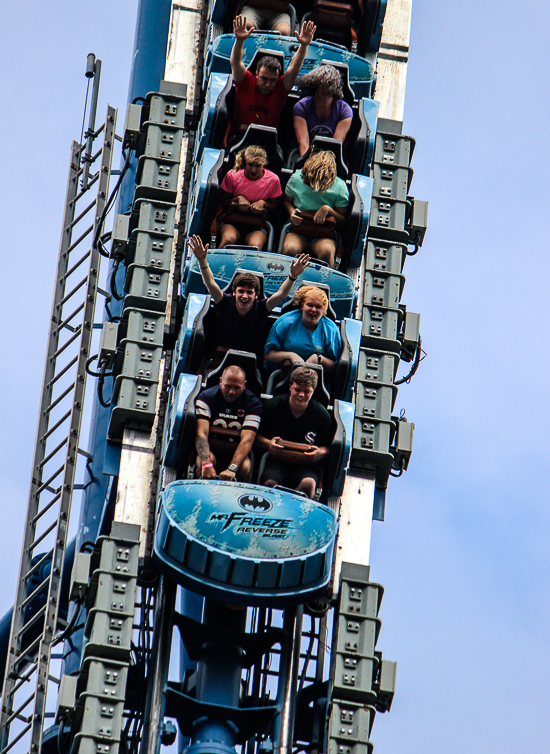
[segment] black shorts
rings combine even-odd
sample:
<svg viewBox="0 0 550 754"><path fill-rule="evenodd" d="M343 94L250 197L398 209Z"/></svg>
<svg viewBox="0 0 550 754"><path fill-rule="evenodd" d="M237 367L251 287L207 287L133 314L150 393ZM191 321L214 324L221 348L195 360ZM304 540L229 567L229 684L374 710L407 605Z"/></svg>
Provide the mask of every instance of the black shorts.
<svg viewBox="0 0 550 754"><path fill-rule="evenodd" d="M317 464L301 465L295 465L277 461L269 457L265 465L261 480L261 484L265 484L266 479L271 479L277 482L278 485L292 489L296 489L297 487L304 478L312 478L317 486L320 476L320 470Z"/></svg>

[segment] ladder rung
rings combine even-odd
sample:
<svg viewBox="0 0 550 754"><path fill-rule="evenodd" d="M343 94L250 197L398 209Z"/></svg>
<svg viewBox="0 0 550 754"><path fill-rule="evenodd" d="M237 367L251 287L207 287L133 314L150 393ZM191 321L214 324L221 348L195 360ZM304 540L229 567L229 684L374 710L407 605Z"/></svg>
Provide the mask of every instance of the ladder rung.
<svg viewBox="0 0 550 754"><path fill-rule="evenodd" d="M20 678L13 688L11 693L13 695L22 687L24 683L28 682L31 677L36 671L37 663L35 662L29 671L22 676Z"/></svg>
<svg viewBox="0 0 550 754"><path fill-rule="evenodd" d="M26 582L34 573L40 569L44 562L53 556L53 548L50 550L41 557L39 561L37 561L27 573L24 578Z"/></svg>
<svg viewBox="0 0 550 754"><path fill-rule="evenodd" d="M70 268L69 268L63 277L63 279L67 279L85 260L89 258L91 253L91 249L90 249Z"/></svg>
<svg viewBox="0 0 550 754"><path fill-rule="evenodd" d="M62 320L59 320L59 324L55 331L56 335L64 328L72 332L78 332L81 327L80 323L75 326L69 324L74 317L84 308L86 302L82 302L73 312Z"/></svg>
<svg viewBox="0 0 550 754"><path fill-rule="evenodd" d="M42 591L47 588L48 577L45 578L25 599L21 604L21 610L24 610L29 603ZM23 626L18 633L18 636L23 635L26 626ZM54 528L57 523L56 521L51 528Z"/></svg>
<svg viewBox="0 0 550 754"><path fill-rule="evenodd" d="M35 650L37 650L40 644L42 637L38 636L18 657L15 664L19 664L25 660L28 656L33 654ZM27 662L34 662L36 661L31 659Z"/></svg>
<svg viewBox="0 0 550 754"><path fill-rule="evenodd" d="M34 550L36 546L46 538L57 525L58 521L56 521L41 534L29 547L29 551Z"/></svg>
<svg viewBox="0 0 550 754"><path fill-rule="evenodd" d="M64 297L59 303L60 306L62 306L73 297L76 292L82 288L86 284L88 280L88 276L84 277L81 281L74 286L72 290L67 294Z"/></svg>
<svg viewBox="0 0 550 754"><path fill-rule="evenodd" d="M88 183L86 188L81 190L69 204L72 206L76 206L76 204L88 191L97 181L99 177L99 173L96 173L91 179ZM82 167L78 172L78 175L81 175L83 171Z"/></svg>
<svg viewBox="0 0 550 754"><path fill-rule="evenodd" d="M72 409L69 409L53 426L49 428L47 432L40 438L40 442L41 441L45 440L59 428L71 415Z"/></svg>
<svg viewBox="0 0 550 754"><path fill-rule="evenodd" d="M44 415L46 415L52 411L74 388L74 382L61 394L56 398L54 402L49 405L44 411Z"/></svg>
<svg viewBox="0 0 550 754"><path fill-rule="evenodd" d="M7 754L8 751L13 748L13 746L32 728L32 723L29 723L7 746L3 749L2 754Z"/></svg>
<svg viewBox="0 0 550 754"><path fill-rule="evenodd" d="M97 199L94 199L76 218L72 220L69 224L66 229L70 228L74 228L75 225L96 205Z"/></svg>
<svg viewBox="0 0 550 754"><path fill-rule="evenodd" d="M50 488L50 483L62 472L64 468L64 464L62 464L46 481L42 483L40 487L36 490L35 495L36 496L40 495L44 489L48 489L48 491L52 491L56 492L61 488Z"/></svg>
<svg viewBox="0 0 550 754"><path fill-rule="evenodd" d="M90 226L82 233L78 239L69 246L66 252L66 254L68 254L78 246L81 241L89 235L92 230L93 230L94 226Z"/></svg>
<svg viewBox="0 0 550 754"><path fill-rule="evenodd" d="M17 710L13 712L7 719L5 725L8 726L13 719L17 718L22 720L25 722L29 722L30 718L21 717L20 713L24 710L35 697L35 693L34 691Z"/></svg>
<svg viewBox="0 0 550 754"><path fill-rule="evenodd" d="M56 352L52 355L51 360L56 359L77 339L80 333L80 327L75 332Z"/></svg>
<svg viewBox="0 0 550 754"><path fill-rule="evenodd" d="M37 613L27 622L24 625L19 633L21 636L29 630L44 614L47 606L43 605Z"/></svg>
<svg viewBox="0 0 550 754"><path fill-rule="evenodd" d="M76 364L78 360L78 356L76 356L58 373L57 373L47 385L48 389L52 387L67 371ZM72 387L74 387L74 383L72 383Z"/></svg>
<svg viewBox="0 0 550 754"><path fill-rule="evenodd" d="M60 499L61 493L59 490L54 497L50 500L48 504L43 507L36 515L32 520L32 524L36 524L41 517L49 510L53 507L58 500Z"/></svg>
<svg viewBox="0 0 550 754"><path fill-rule="evenodd" d="M39 465L41 469L46 465L57 452L67 444L69 438L67 437L59 444L58 444L56 448L43 459Z"/></svg>

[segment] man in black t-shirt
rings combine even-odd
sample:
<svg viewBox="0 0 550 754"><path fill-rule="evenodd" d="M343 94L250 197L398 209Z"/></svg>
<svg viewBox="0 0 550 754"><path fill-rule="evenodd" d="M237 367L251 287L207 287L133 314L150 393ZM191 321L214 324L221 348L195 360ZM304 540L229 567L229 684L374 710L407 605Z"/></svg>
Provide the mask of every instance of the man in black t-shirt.
<svg viewBox="0 0 550 754"><path fill-rule="evenodd" d="M270 453L260 482L270 487L278 485L295 489L304 493L312 500L321 472L321 462L328 454L332 435L330 415L322 405L312 398L317 382L317 373L306 367L299 367L292 372L290 379L290 393L272 398L264 403L261 424L255 443L260 447ZM285 450L282 441L289 441L310 446L298 455L294 450Z"/></svg>
<svg viewBox="0 0 550 754"><path fill-rule="evenodd" d="M268 298L258 299L260 288L258 278L252 273L242 273L236 276L232 286L232 294L224 294L216 282L207 261L208 246L204 246L200 237L194 234L189 240L189 247L198 261L205 286L216 305L216 332L214 338L219 363L224 353L229 349L234 349L257 353L263 352L264 327L269 313L285 299L290 293L292 286L308 265L310 258L306 253L292 260L289 275L276 292Z"/></svg>
<svg viewBox="0 0 550 754"><path fill-rule="evenodd" d="M250 475L251 465L248 457L259 426L262 412L261 402L250 390L246 389L245 373L239 366L229 366L223 372L218 386L203 391L196 397L195 410L197 420L196 445L197 454L196 466L201 479L214 479L218 471L219 478L229 482L236 478L240 481L248 481Z"/></svg>

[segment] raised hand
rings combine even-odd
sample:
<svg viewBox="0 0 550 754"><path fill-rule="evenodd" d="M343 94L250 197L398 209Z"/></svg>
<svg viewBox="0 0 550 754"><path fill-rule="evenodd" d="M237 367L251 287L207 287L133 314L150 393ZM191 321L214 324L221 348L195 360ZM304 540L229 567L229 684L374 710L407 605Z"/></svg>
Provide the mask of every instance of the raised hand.
<svg viewBox="0 0 550 754"><path fill-rule="evenodd" d="M295 32L296 37L300 44L306 45L306 46L310 44L313 38L316 28L315 24L311 21L306 21L302 27L301 34Z"/></svg>
<svg viewBox="0 0 550 754"><path fill-rule="evenodd" d="M248 38L254 30L254 26L247 30L246 23L246 17L241 15L237 15L233 21L233 32L236 39L245 41L244 40Z"/></svg>
<svg viewBox="0 0 550 754"><path fill-rule="evenodd" d="M209 245L204 246L201 238L197 235L193 235L189 240L189 247L194 256L200 261L206 259L209 247Z"/></svg>
<svg viewBox="0 0 550 754"><path fill-rule="evenodd" d="M290 267L290 276L295 278L302 274L310 262L310 256L307 254L300 254L300 256L292 260Z"/></svg>

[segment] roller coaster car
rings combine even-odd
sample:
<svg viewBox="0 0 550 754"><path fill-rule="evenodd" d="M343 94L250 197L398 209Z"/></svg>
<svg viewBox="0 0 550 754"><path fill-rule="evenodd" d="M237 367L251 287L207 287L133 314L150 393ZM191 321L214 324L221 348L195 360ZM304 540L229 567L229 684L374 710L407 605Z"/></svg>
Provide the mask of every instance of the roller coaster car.
<svg viewBox="0 0 550 754"><path fill-rule="evenodd" d="M306 59L301 68L301 73L306 73L320 64L322 60L341 63L344 55L349 69L349 82L357 98L372 96L374 81L374 71L372 62L358 55L344 51L341 47L328 42L314 40L309 45ZM269 32L254 33L245 40L243 50L243 62L246 67L250 66L258 53L271 55L284 54L285 70L299 46L296 40ZM212 72L227 74L231 73L230 57L235 37L231 34L224 34L214 39L207 56L203 86L206 90Z"/></svg>
<svg viewBox="0 0 550 754"><path fill-rule="evenodd" d="M259 252L246 247L231 248L210 250L208 257L211 270L217 283L222 288L230 282L237 270L241 268L263 277L266 297L275 292L288 276L292 258L275 253ZM295 285L299 286L304 276L314 283L325 283L329 285L331 294L331 304L338 320L351 315L355 306L356 293L354 282L346 275L313 260ZM182 278L182 293L185 298L194 293L204 293L205 290L197 260L193 257L186 263Z"/></svg>
<svg viewBox="0 0 550 754"><path fill-rule="evenodd" d="M348 318L343 318L340 322L340 334L342 342L342 351L333 374L329 391L325 388L322 367L315 364L306 364L320 373L320 377L314 397L325 406L337 399L351 400L353 389L357 375L357 369L361 339L361 322ZM281 381L281 370L276 370L270 377L267 387L268 394L277 394L287 391L288 377ZM324 291L329 298L329 305L326 316L338 323L336 316L330 302L330 293L329 286L317 282L302 280L300 287L307 285L314 285ZM282 307L281 314L297 309L292 300L288 301ZM317 397L317 393L322 396L326 394L327 398ZM292 373L294 366L290 371Z"/></svg>
<svg viewBox="0 0 550 754"><path fill-rule="evenodd" d="M348 50L351 50L352 44L352 33L351 28L354 9L352 5L338 2L331 0L314 0L313 10L303 15L302 21L311 20L317 27L316 36L318 40L327 41L341 46Z"/></svg>
<svg viewBox="0 0 550 754"><path fill-rule="evenodd" d="M359 55L364 56L368 53L378 52L380 46L382 27L386 8L387 0L365 0L361 3L355 0L349 3L343 3L336 0L315 0L312 10L303 15L302 20L311 19L317 26L316 39L326 41L342 46L349 50L355 49Z"/></svg>

